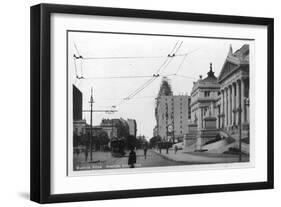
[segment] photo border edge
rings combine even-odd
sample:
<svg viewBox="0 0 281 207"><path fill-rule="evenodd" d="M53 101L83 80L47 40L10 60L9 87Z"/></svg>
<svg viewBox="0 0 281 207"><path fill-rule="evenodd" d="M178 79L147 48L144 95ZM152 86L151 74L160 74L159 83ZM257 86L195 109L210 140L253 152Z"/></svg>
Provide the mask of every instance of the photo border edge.
<svg viewBox="0 0 281 207"><path fill-rule="evenodd" d="M30 129L31 133L30 138L30 200L41 203L68 202L113 199L176 195L187 194L208 193L268 189L274 188L274 88L274 18L269 18L238 16L207 14L161 11L98 7L68 5L50 4L40 4L31 7L30 12L30 56L30 69L31 85L30 90L31 94L30 99L30 115L31 119L30 124ZM50 102L51 100L50 91L50 13L62 13L110 16L144 18L163 19L175 20L242 24L263 25L267 26L267 67L268 79L267 90L268 112L267 117L268 121L267 142L267 181L263 182L257 182L230 184L211 185L176 187L145 189L114 191L65 194L51 194L50 163Z"/></svg>

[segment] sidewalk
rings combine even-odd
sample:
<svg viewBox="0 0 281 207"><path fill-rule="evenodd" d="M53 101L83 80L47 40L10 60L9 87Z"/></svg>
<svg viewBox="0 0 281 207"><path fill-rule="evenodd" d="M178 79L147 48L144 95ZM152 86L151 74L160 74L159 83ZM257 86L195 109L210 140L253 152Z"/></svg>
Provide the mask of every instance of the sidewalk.
<svg viewBox="0 0 281 207"><path fill-rule="evenodd" d="M170 149L168 154L166 154L166 150L165 149L163 150L162 148L162 152L160 155L160 152L156 150L153 151L166 159L178 162L185 162L189 164L204 164L211 163L209 164L216 163L226 163L237 162L239 161L239 157L238 155L224 154L218 153L198 152L183 152L182 150L178 150L176 154L175 153L173 149ZM242 157L242 161L245 162L249 161L249 156L243 155Z"/></svg>

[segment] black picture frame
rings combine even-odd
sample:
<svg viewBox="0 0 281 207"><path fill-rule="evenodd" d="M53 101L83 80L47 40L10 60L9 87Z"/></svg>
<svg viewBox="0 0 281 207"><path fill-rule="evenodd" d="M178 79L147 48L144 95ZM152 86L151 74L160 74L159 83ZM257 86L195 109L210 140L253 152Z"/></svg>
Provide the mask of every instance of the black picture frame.
<svg viewBox="0 0 281 207"><path fill-rule="evenodd" d="M31 65L31 142L30 160L31 162L30 175L30 199L35 202L42 203L81 201L128 198L154 196L161 196L185 194L206 193L216 192L235 191L263 189L272 189L274 186L274 148L273 144L274 128L274 53L274 20L270 18L219 15L187 13L160 11L111 8L66 5L44 4L40 4L31 7L31 34L30 38L31 46L31 55L30 59ZM50 177L51 179L50 167L51 163L50 158L50 151L51 147L50 138L50 122L51 124L50 105L51 101L50 82L51 77L50 70L50 29L50 15L53 13L59 13L106 16L143 18L188 21L212 23L225 23L255 25L262 25L267 26L267 57L268 59L267 70L268 79L267 90L268 95L267 99L268 109L267 125L268 129L267 134L267 181L263 182L255 182L232 184L212 185L177 187L115 191L97 192L92 192L68 194L50 194Z"/></svg>

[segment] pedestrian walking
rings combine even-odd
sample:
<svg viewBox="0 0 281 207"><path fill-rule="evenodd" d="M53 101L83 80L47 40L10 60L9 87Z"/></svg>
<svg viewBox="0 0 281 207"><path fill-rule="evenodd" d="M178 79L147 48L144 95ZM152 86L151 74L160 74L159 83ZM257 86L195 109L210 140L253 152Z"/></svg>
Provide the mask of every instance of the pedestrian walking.
<svg viewBox="0 0 281 207"><path fill-rule="evenodd" d="M146 160L147 154L147 146L144 146L144 156Z"/></svg>
<svg viewBox="0 0 281 207"><path fill-rule="evenodd" d="M132 148L129 154L128 164L130 168L134 168L136 166L134 166L136 162L136 154L134 150Z"/></svg>
<svg viewBox="0 0 281 207"><path fill-rule="evenodd" d="M176 154L178 149L177 145L175 145L174 150L175 154Z"/></svg>
<svg viewBox="0 0 281 207"><path fill-rule="evenodd" d="M88 158L88 148L89 147L85 146L85 162L87 162Z"/></svg>

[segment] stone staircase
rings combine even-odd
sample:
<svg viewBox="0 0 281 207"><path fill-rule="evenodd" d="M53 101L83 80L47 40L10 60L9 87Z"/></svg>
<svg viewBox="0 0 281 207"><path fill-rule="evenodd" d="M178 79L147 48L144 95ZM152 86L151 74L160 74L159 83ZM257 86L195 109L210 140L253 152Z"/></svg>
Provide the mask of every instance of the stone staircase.
<svg viewBox="0 0 281 207"><path fill-rule="evenodd" d="M215 139L215 138L218 132L222 138L223 136L223 139L204 145L204 143L200 150L205 151L209 153L223 153L230 150L228 149L230 148L234 148L238 149L239 147L239 134L231 134L226 131L222 130L214 130L214 132L208 134L207 131L203 131L203 134L201 133L203 136L204 142L206 142L206 140L210 140ZM200 136L196 133L190 133L192 134L188 134L184 142L183 146L183 152L193 152L197 150L198 150L198 141L197 137ZM242 142L241 149L242 147L242 152L246 154L249 154L249 144ZM247 138L248 133L242 133L242 139Z"/></svg>
<svg viewBox="0 0 281 207"><path fill-rule="evenodd" d="M203 146L202 149L212 153L223 153L230 150L228 149L231 148L239 148L239 134L234 134L230 135L228 132L221 130L220 129L219 134L223 137L224 137L223 139L216 142L211 143ZM241 147L241 151L246 154L249 154L249 144L242 142ZM242 139L247 137L246 134L242 134Z"/></svg>

